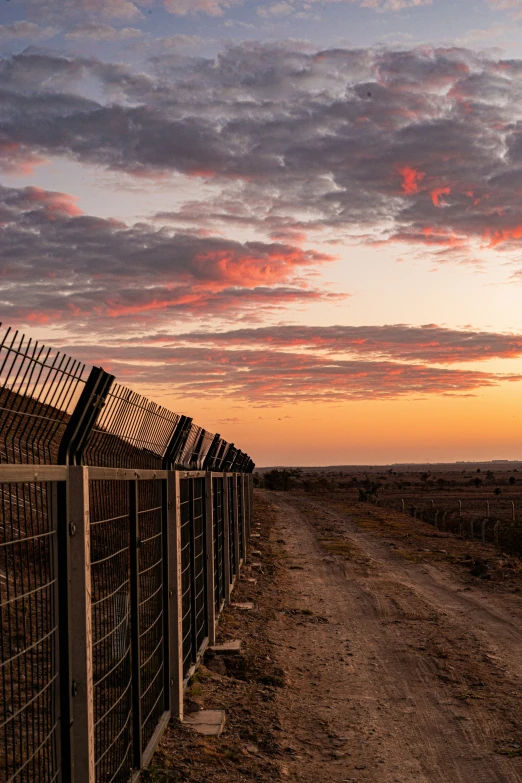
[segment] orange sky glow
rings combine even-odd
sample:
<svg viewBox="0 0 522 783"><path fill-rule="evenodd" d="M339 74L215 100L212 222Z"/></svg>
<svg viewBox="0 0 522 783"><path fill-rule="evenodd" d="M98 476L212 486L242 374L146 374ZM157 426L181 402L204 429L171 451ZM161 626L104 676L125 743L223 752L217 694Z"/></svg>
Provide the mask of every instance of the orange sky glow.
<svg viewBox="0 0 522 783"><path fill-rule="evenodd" d="M522 309L521 305L522 191L522 19L519 2L397 3L350 0L281 3L161 0L151 6L139 0L19 2L6 8L0 29L0 82L7 98L0 125L0 320L88 363L103 366L123 383L235 442L259 464L364 464L522 458ZM351 29L357 46L338 33Z"/></svg>

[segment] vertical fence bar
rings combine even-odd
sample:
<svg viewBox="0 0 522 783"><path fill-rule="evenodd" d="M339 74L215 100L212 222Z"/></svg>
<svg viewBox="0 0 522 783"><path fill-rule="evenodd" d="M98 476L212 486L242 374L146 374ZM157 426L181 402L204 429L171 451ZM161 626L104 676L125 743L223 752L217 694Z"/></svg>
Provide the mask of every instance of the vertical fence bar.
<svg viewBox="0 0 522 783"><path fill-rule="evenodd" d="M164 711L171 711L170 674L170 647L171 643L170 620L169 576L170 566L170 541L169 518L169 488L167 479L161 479L161 515L162 537L162 577L163 617L163 652L164 672L163 695Z"/></svg>
<svg viewBox="0 0 522 783"><path fill-rule="evenodd" d="M198 646L198 641L197 626L196 622L197 614L196 595L197 591L196 578L196 560L195 543L196 539L195 522L195 505L194 488L195 479L189 479L189 502L190 524L190 567L191 589L190 595L191 607L191 663L195 663L197 658Z"/></svg>
<svg viewBox="0 0 522 783"><path fill-rule="evenodd" d="M207 624L209 644L215 644L216 628L216 616L214 596L215 585L214 562L214 546L213 501L213 495L212 476L211 472L206 472L205 479L205 501L206 551L205 561L206 575L206 592L207 614Z"/></svg>
<svg viewBox="0 0 522 783"><path fill-rule="evenodd" d="M135 768L140 769L142 765L141 718L140 656L139 591L139 530L138 513L139 509L138 486L138 481L132 480L128 482L129 490L130 547L130 603L131 625L131 646L133 730L132 734L133 750L133 761Z"/></svg>
<svg viewBox="0 0 522 783"><path fill-rule="evenodd" d="M250 505L250 535L252 530L253 516L254 497L253 492L253 473L248 473L247 478L249 491Z"/></svg>
<svg viewBox="0 0 522 783"><path fill-rule="evenodd" d="M53 600L53 611L52 626L56 626L58 631L53 645L54 671L60 672L59 685L55 688L54 699L54 711L53 720L62 720L61 711L62 687L67 689L68 679L63 675L60 658L61 654L60 643L61 628L60 623L60 596L61 592L68 594L68 584L60 582L60 557L58 532L59 528L59 482L48 483L47 509L53 532L52 554L53 570L56 579ZM63 769L64 754L62 750L62 733L59 727L55 734L54 765L58 773L58 781L65 780ZM66 482L61 482L64 487L63 498L66 499ZM64 670L68 671L68 663ZM71 772L70 766L67 771ZM66 522L65 517L62 522Z"/></svg>
<svg viewBox="0 0 522 783"><path fill-rule="evenodd" d="M70 595L69 548L70 530L68 516L69 495L68 490L68 482L61 481L56 484L57 545L58 583L59 652L60 668L60 692L59 696L60 710L60 749L61 753L60 762L61 774L63 783L72 778L73 770L72 747L72 685L70 665L71 656L70 643Z"/></svg>
<svg viewBox="0 0 522 783"><path fill-rule="evenodd" d="M238 513L238 505L237 482L235 475L232 473L232 480L230 483L232 487L233 520L235 536L234 535L235 547L235 553L237 576L239 579L242 553L241 553L239 536Z"/></svg>
<svg viewBox="0 0 522 783"><path fill-rule="evenodd" d="M247 541L246 518L246 509L244 491L243 474L236 474L237 478L238 506L240 505L241 511L239 522L242 527L242 552L241 554L244 565L247 561Z"/></svg>
<svg viewBox="0 0 522 783"><path fill-rule="evenodd" d="M93 662L92 653L92 625L90 551L90 524L88 468L71 466L68 469L68 522L70 537L70 574L69 597L72 610L70 616L70 640L73 705L72 738L73 775L74 783L95 783L94 714Z"/></svg>
<svg viewBox="0 0 522 783"><path fill-rule="evenodd" d="M224 555L224 569L225 583L224 587L225 595L225 603L228 603L230 598L230 588L232 577L231 571L232 567L230 555L230 534L229 517L228 494L228 482L225 474L223 472L223 482L222 507L224 530L224 539L223 543Z"/></svg>
<svg viewBox="0 0 522 783"><path fill-rule="evenodd" d="M168 586L169 616L169 670L170 708L172 716L183 720L183 664L182 585L180 498L179 471L169 471L167 482L168 502L167 510L168 524L168 543L169 551L168 555L169 565L167 581Z"/></svg>
<svg viewBox="0 0 522 783"><path fill-rule="evenodd" d="M251 526L251 508L249 488L249 479L248 474L242 473L243 490L245 511L245 522L246 536L247 544L250 540Z"/></svg>

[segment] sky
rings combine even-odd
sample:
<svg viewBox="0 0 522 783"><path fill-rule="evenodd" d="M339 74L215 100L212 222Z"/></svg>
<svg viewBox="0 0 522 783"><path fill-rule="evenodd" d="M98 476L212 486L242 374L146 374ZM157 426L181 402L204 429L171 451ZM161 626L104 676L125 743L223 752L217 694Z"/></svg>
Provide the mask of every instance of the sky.
<svg viewBox="0 0 522 783"><path fill-rule="evenodd" d="M522 458L522 0L112 0L0 0L0 321L116 375L119 381L233 441L261 465L374 464Z"/></svg>

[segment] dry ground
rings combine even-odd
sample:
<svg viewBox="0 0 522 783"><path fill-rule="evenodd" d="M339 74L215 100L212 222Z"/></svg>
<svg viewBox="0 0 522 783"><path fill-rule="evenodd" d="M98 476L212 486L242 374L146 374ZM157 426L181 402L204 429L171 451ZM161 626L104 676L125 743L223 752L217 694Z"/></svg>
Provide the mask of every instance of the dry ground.
<svg viewBox="0 0 522 783"><path fill-rule="evenodd" d="M522 712L520 703L522 671L522 579L518 562L479 544L439 532L402 514L364 504L339 502L334 495L319 498L300 493L258 492L255 515L261 526L260 550L263 569L255 585L242 580L233 600L253 600L256 607L251 613L227 608L219 628L222 639L242 638L247 651L241 662L208 660L190 691L190 700L207 708L222 707L227 710L227 729L220 739L195 738L184 726L171 725L154 760L149 780L229 783L254 780L262 781L424 783L522 783ZM494 579L482 579L481 562L491 561Z"/></svg>

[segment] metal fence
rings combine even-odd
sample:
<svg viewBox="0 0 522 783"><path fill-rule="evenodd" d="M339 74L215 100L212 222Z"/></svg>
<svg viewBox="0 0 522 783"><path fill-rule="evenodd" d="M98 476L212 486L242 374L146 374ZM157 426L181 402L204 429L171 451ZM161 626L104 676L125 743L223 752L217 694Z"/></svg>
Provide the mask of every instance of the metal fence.
<svg viewBox="0 0 522 783"><path fill-rule="evenodd" d="M443 497L429 499L417 496L392 499L386 498L378 500L379 505L407 513L414 518L431 524L440 531L453 533L472 540L477 540L483 543L491 543L500 548L506 553L520 557L522 553L522 523L517 515L515 501L506 499L489 501L482 497L466 497L462 500Z"/></svg>
<svg viewBox="0 0 522 783"><path fill-rule="evenodd" d="M251 514L252 460L234 445L119 384L100 368L90 367L8 329L0 339L0 783L122 783L137 779L151 756L170 717L183 718L183 689L208 644L215 640L217 618L245 561Z"/></svg>

